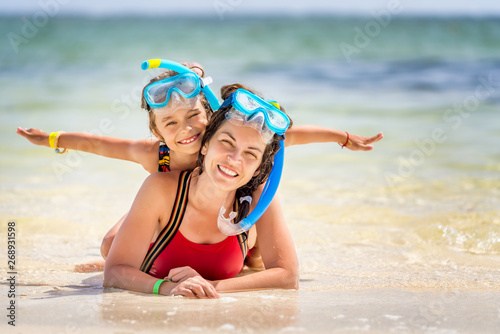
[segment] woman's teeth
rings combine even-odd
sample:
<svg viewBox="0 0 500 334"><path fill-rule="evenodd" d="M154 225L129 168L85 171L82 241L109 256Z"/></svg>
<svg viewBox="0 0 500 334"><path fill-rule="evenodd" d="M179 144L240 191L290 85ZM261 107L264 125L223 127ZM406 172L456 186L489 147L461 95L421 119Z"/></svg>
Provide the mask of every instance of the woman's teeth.
<svg viewBox="0 0 500 334"><path fill-rule="evenodd" d="M239 174L237 174L237 173L229 169L222 166L218 166L221 171L226 174L233 177Z"/></svg>

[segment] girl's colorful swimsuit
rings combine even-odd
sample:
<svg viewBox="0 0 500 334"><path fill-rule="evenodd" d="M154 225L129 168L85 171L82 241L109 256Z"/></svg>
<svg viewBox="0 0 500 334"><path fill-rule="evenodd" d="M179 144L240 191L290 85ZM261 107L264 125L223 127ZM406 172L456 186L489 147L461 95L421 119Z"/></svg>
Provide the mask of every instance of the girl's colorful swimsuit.
<svg viewBox="0 0 500 334"><path fill-rule="evenodd" d="M211 280L226 279L236 276L243 267L245 258L248 252L245 233L235 236L231 236L216 244L197 244L187 239L178 231L187 206L191 172L185 171L180 174L176 198L169 221L154 243L152 243L140 270L158 278L165 278L173 268L188 266L195 270L203 277Z"/></svg>
<svg viewBox="0 0 500 334"><path fill-rule="evenodd" d="M169 154L170 150L168 146L164 142L160 142L159 151L159 161L158 172L169 172L170 170L170 159Z"/></svg>

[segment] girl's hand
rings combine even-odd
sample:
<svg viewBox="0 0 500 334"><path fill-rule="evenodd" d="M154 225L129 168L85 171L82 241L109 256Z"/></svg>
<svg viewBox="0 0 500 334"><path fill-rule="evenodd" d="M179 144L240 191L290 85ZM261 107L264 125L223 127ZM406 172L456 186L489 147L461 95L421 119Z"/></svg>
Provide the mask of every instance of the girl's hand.
<svg viewBox="0 0 500 334"><path fill-rule="evenodd" d="M171 289L170 294L175 296L179 295L192 298L211 299L219 298L220 296L216 291L214 286L209 282L202 277L198 275L198 276L191 277L179 282ZM192 269L188 267L183 267L186 268ZM182 269L181 267L176 269Z"/></svg>
<svg viewBox="0 0 500 334"><path fill-rule="evenodd" d="M49 134L48 134L43 131L39 129L24 129L20 127L18 127L16 131L16 133L24 137L25 138L33 144L37 145L50 147L49 142Z"/></svg>
<svg viewBox="0 0 500 334"><path fill-rule="evenodd" d="M372 144L379 141L383 138L383 134L381 131L380 133L372 137L366 138L368 137L362 137L357 135L349 134L349 138L348 143L344 146L350 150L355 151L361 150L362 151L369 151L373 149L373 148ZM343 145L347 139L347 134L343 142L338 144Z"/></svg>

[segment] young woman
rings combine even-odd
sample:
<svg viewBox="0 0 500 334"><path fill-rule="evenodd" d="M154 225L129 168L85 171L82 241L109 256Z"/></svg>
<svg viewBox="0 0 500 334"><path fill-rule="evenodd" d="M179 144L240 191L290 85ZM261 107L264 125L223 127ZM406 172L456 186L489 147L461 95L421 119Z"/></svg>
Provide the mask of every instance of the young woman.
<svg viewBox="0 0 500 334"><path fill-rule="evenodd" d="M240 104L235 102L242 93L247 98L255 96L248 91L232 86L223 90L223 98L228 101L214 114L207 127L202 141L198 168L193 172L154 173L146 179L114 240L107 258L104 273L104 286L122 288L140 292L203 298L217 298L220 292L275 288L298 289L298 263L293 242L283 217L279 201L275 199L262 216L246 235L227 236L220 231L218 225L221 221L220 212L237 211L233 223L244 218L244 211L238 204L243 200L250 203L250 210L254 207L259 195L256 188L267 179L272 168L274 156L279 148L279 138L262 113L252 114L244 113ZM265 270L247 275L235 277L241 270L248 249L253 247L257 236ZM278 109L268 105L267 113L279 113ZM253 200L245 199L250 195Z"/></svg>

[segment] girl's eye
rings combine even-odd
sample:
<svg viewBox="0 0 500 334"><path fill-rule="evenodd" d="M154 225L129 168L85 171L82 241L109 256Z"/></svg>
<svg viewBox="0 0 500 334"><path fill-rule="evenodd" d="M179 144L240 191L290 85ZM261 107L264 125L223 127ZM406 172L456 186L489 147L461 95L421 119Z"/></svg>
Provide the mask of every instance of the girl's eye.
<svg viewBox="0 0 500 334"><path fill-rule="evenodd" d="M197 116L201 113L197 113L190 115L189 118L192 118Z"/></svg>
<svg viewBox="0 0 500 334"><path fill-rule="evenodd" d="M168 122L165 126L175 125L177 123L175 122L171 121L173 122Z"/></svg>

